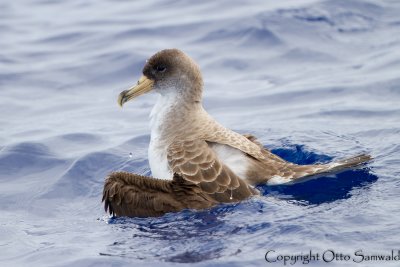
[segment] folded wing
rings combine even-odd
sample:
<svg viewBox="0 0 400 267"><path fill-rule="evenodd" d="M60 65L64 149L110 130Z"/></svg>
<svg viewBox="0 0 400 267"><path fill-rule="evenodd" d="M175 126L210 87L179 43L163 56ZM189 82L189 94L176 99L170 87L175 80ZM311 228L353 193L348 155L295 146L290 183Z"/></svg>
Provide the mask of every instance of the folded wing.
<svg viewBox="0 0 400 267"><path fill-rule="evenodd" d="M219 202L230 202L239 201L257 193L254 189L234 173L218 159L214 151L211 149L206 141L197 139L188 141L178 141L171 144L168 148L167 153L167 157L169 165L174 174L178 175L187 181L197 185L206 193Z"/></svg>

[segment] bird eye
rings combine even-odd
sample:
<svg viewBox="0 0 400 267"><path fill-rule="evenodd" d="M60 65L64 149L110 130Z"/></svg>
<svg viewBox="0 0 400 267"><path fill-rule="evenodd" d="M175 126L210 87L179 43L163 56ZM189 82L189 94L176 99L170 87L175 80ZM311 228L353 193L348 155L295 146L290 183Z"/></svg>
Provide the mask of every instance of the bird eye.
<svg viewBox="0 0 400 267"><path fill-rule="evenodd" d="M156 71L159 72L164 72L166 69L166 67L162 65L158 65L157 67L156 65Z"/></svg>

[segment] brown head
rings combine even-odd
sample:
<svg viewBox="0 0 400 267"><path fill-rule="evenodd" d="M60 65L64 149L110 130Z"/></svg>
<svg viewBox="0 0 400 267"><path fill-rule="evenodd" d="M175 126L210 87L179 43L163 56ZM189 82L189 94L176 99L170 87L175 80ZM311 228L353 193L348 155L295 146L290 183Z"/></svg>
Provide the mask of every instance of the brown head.
<svg viewBox="0 0 400 267"><path fill-rule="evenodd" d="M118 102L121 107L126 102L138 96L153 90L163 95L172 94L177 94L178 98L176 99L183 99L190 102L201 102L202 96L202 88L203 84L200 70L198 66L191 58L181 51L177 49L165 49L154 54L146 63L143 69L143 74L136 85L120 93L118 100Z"/></svg>

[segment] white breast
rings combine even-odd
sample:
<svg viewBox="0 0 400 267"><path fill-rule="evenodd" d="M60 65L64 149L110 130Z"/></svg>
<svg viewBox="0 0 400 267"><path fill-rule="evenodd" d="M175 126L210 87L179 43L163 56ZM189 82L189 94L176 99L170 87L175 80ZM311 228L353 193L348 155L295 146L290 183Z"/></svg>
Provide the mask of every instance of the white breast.
<svg viewBox="0 0 400 267"><path fill-rule="evenodd" d="M169 167L167 159L166 149L161 146L160 145L158 141L159 140L155 140L151 139L148 152L149 163L152 174L153 177L161 179L172 179L173 177L172 171L169 168Z"/></svg>
<svg viewBox="0 0 400 267"><path fill-rule="evenodd" d="M233 148L227 145L221 144L212 144L211 147L216 153L219 159L223 163L227 166L238 176L243 179L246 179L246 174L248 167L249 164L247 156L241 151L235 148Z"/></svg>
<svg viewBox="0 0 400 267"><path fill-rule="evenodd" d="M156 103L151 112L150 117L151 138L148 151L148 155L149 163L152 174L153 177L161 179L173 179L173 174L169 167L167 159L167 145L161 133L161 129L163 129L163 123L165 123L165 120L175 101L174 96L172 95L160 95Z"/></svg>

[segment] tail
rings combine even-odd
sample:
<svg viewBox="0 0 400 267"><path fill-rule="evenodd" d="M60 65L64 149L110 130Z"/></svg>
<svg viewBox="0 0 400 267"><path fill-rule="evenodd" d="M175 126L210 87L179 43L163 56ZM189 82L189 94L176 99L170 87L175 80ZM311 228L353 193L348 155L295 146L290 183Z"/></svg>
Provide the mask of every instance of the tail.
<svg viewBox="0 0 400 267"><path fill-rule="evenodd" d="M327 163L328 171L331 172L335 173L339 172L352 168L356 168L373 159L370 155L364 154L362 154L357 156L335 162L328 164Z"/></svg>
<svg viewBox="0 0 400 267"><path fill-rule="evenodd" d="M346 170L356 168L362 166L369 161L373 159L370 155L365 154L361 154L350 158L332 162L327 164L305 165L295 165L295 164L288 166L286 170L282 170L283 175L276 175L270 178L267 183L270 185L285 184L289 184L301 182L308 180L317 178L323 176L335 174L342 172Z"/></svg>

